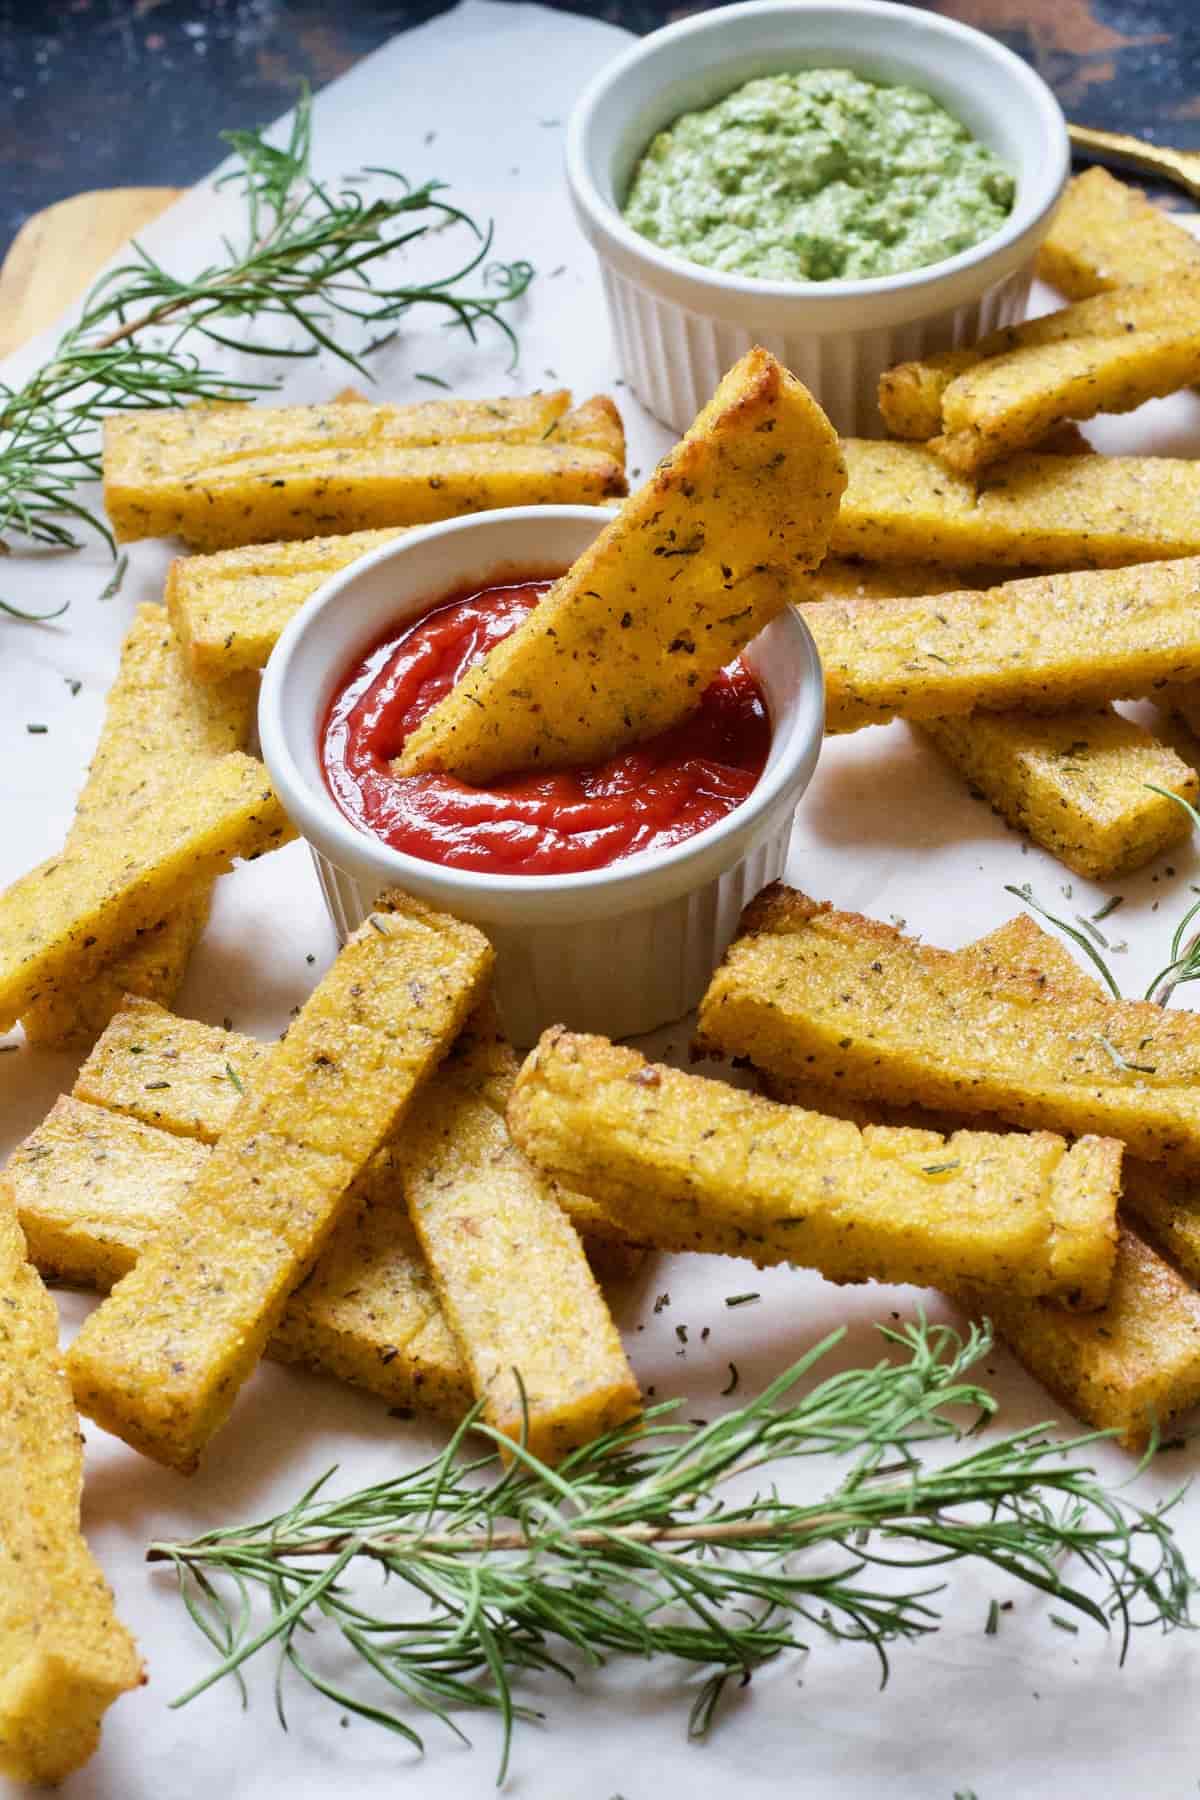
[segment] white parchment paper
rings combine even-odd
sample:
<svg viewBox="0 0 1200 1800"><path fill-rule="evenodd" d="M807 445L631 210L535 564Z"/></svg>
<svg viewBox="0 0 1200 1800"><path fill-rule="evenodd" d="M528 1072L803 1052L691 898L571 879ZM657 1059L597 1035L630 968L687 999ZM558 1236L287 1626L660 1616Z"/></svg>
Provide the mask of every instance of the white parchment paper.
<svg viewBox="0 0 1200 1800"><path fill-rule="evenodd" d="M520 1732L507 1792L521 1800L700 1800L895 1796L902 1799L1194 1794L1196 1649L1185 1639L1139 1638L1123 1672L1112 1643L1086 1625L1073 1637L1049 1622L1055 1607L984 1571L962 1570L945 1600L945 1629L921 1645L898 1648L885 1693L869 1651L814 1640L811 1658L762 1672L732 1703L707 1746L688 1745L683 1726L693 1687L674 1669L633 1666L537 1687L547 1724ZM151 1685L111 1711L98 1757L66 1786L70 1800L311 1800L340 1793L445 1800L492 1791L499 1734L486 1716L463 1720L476 1745L468 1751L431 1721L427 1757L293 1688L287 1736L274 1720L268 1668L251 1673L248 1710L228 1683L177 1713L167 1703L205 1671L210 1657L163 1575L141 1561L146 1541L273 1513L334 1462L346 1489L420 1463L444 1441L436 1428L390 1419L382 1405L331 1382L264 1364L194 1480L168 1475L88 1424L86 1527L147 1658ZM532 259L540 276L517 317L523 352L515 373L498 336L473 349L424 314L374 364L384 398L429 398L422 371L475 395L553 384L616 392L629 430L632 471L648 467L670 439L618 385L593 261L571 220L561 176L562 124L579 89L627 38L611 26L530 6L473 1L395 40L322 93L314 108L318 171L330 178L369 162L448 180L456 202L496 222L496 255ZM1093 912L1105 896L1011 834L898 724L830 744L796 824L790 878L812 894L907 924L934 942L958 946L1015 910L1004 883L1030 880L1041 897L1069 911ZM37 629L0 619L0 883L12 879L61 843L96 735L122 635L136 602L158 598L169 546L137 545L119 596L98 601L111 568L101 551L0 563L0 593L30 608L72 600L60 624ZM813 1276L712 1259L660 1257L622 1299L619 1317L644 1386L686 1398L688 1415L711 1417L734 1363L746 1394L835 1326L849 1329L831 1367L876 1357L874 1322L912 1313L912 1290L833 1288ZM333 955L333 940L304 849L297 845L225 879L178 1009L270 1039ZM1164 961L1165 921L1184 909L1200 870L1189 846L1119 888L1127 903L1106 925L1130 994ZM148 248L181 271L216 259L237 202L203 183L143 234ZM0 1060L0 1153L6 1153L74 1079L73 1059L23 1049ZM1091 432L1101 446L1193 455L1200 446L1200 407L1189 394ZM1052 1414L1048 1398L999 1351L987 1360L1009 1429ZM324 398L345 378L327 361L290 366L287 398ZM1138 1488L1155 1499L1192 1472L1198 1458L1187 1450L1161 1459ZM816 1496L830 1472L815 1466L783 1475L788 1489ZM1200 1567L1200 1501L1182 1510L1181 1534ZM1016 1600L994 1637L983 1632L991 1598ZM60 1296L68 1336L92 1302ZM7 361L8 380L34 365L43 341ZM1114 1475L1128 1465L1105 1448L1096 1460ZM750 1290L762 1298L730 1311L725 1297ZM950 1316L937 1296L923 1297L934 1316ZM683 1027L658 1041L683 1049Z"/></svg>

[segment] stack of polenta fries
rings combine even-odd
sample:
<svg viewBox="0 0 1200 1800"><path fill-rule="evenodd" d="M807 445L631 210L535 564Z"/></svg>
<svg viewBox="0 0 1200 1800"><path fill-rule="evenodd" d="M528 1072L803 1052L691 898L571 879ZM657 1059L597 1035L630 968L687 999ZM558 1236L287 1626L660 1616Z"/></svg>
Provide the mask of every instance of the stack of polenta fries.
<svg viewBox="0 0 1200 1800"><path fill-rule="evenodd" d="M105 1706L140 1679L140 1660L80 1535L76 1407L169 1468L194 1470L262 1354L323 1370L397 1405L458 1419L477 1401L488 1424L550 1462L636 1414L641 1396L601 1290L655 1247L805 1265L838 1282L909 1281L938 1287L996 1322L1015 1352L1074 1412L1134 1443L1200 1398L1200 1221L1186 1185L1200 1170L1200 1029L1193 1014L1109 1000L1027 919L951 954L779 888L756 901L701 1007L699 1049L753 1062L763 1094L648 1062L634 1050L555 1028L521 1068L488 997L492 947L476 929L398 892L383 896L276 1047L170 1013L220 872L287 841L291 828L249 743L257 676L288 619L330 573L412 525L482 508L553 501L599 503L625 492L623 429L610 400L559 393L380 407L351 392L322 407L224 407L113 419L105 448L105 500L118 538L176 534L197 551L172 565L163 605L142 606L124 646L99 745L64 850L0 896L0 1027L21 1020L30 1043L90 1050L75 1082L4 1170L0 1293L14 1317L0 1348L11 1444L0 1521L39 1513L45 1530L0 1570L0 1768L55 1780L91 1753ZM1113 710L1112 701L1144 695L1200 725L1200 487L1194 462L1093 456L1074 423L1200 379L1200 248L1167 219L1097 170L1073 183L1042 260L1076 305L884 378L880 402L895 441L838 443L812 399L761 350L734 368L690 432L542 604L539 632L522 627L430 714L404 751L406 768L447 767L468 781L605 754L683 717L712 675L789 600L799 603L826 662L830 732L906 717L1018 827L1092 878L1128 872L1183 835L1200 780L1178 751ZM108 1293L60 1365L53 1314L37 1273ZM599 589L643 595L629 630L611 631ZM548 698L535 715L511 698L531 687ZM689 554L656 584L653 556Z"/></svg>

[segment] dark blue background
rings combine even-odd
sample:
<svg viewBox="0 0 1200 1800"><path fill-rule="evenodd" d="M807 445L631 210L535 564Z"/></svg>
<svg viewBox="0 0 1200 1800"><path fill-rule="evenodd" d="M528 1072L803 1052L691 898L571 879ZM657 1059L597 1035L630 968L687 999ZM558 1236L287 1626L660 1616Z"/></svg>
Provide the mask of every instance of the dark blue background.
<svg viewBox="0 0 1200 1800"><path fill-rule="evenodd" d="M0 0L0 252L29 213L81 189L122 185L185 185L204 174L219 157L218 129L262 124L286 108L303 77L317 88L404 27L448 10L444 0L177 0ZM1073 119L1200 149L1200 0L930 0L930 7L992 31L1038 67ZM597 6L558 0L563 9L608 18L640 32L703 7L642 0L602 0Z"/></svg>

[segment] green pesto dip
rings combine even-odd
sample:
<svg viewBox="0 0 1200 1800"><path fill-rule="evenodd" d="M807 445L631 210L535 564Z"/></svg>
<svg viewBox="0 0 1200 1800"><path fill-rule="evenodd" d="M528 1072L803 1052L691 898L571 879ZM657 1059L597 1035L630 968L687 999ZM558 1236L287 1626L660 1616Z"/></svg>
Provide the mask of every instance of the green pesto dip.
<svg viewBox="0 0 1200 1800"><path fill-rule="evenodd" d="M931 265L978 243L1002 225L1014 203L1015 180L999 159L929 95L911 86L876 83L845 69L815 68L752 79L706 110L685 113L653 139L636 168L623 212L628 224L652 242L697 264L742 276L810 282L887 276Z"/></svg>

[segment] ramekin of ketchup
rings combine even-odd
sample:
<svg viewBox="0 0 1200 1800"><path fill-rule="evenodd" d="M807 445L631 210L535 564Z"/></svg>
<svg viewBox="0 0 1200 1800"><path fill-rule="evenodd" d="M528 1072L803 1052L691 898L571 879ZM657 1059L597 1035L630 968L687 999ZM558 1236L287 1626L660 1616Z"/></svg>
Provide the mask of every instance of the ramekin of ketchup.
<svg viewBox="0 0 1200 1800"><path fill-rule="evenodd" d="M602 508L534 507L480 514L414 530L333 576L287 625L264 675L259 718L263 756L282 801L310 846L333 922L342 938L363 921L382 889L399 886L485 929L497 947L496 995L508 1033L523 1046L554 1022L615 1037L644 1032L682 1016L696 1003L749 898L783 873L792 816L817 762L823 726L823 683L815 647L798 615L786 608L704 692L693 715L674 729L589 767L521 773L478 789L445 774L400 777L392 766L410 732L471 664L527 618L552 580L586 548L609 516Z"/></svg>

